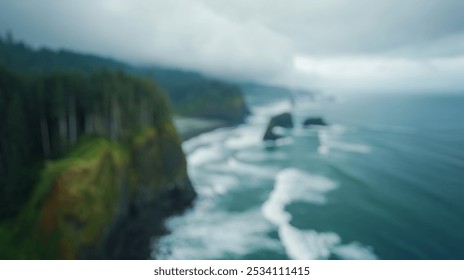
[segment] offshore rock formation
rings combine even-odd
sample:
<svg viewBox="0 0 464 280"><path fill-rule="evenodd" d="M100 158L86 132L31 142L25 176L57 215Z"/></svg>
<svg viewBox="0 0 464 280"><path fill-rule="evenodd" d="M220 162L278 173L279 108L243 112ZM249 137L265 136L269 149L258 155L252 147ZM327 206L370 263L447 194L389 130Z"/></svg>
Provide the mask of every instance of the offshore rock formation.
<svg viewBox="0 0 464 280"><path fill-rule="evenodd" d="M279 115L272 117L268 125L265 133L263 137L263 140L269 140L274 141L284 136L282 136L277 134L273 131L275 127L292 128L294 127L293 122L291 114L287 112L288 113L283 113Z"/></svg>
<svg viewBox="0 0 464 280"><path fill-rule="evenodd" d="M303 122L303 126L306 127L314 125L325 126L328 124L321 118L319 117L315 117L313 118L308 118Z"/></svg>

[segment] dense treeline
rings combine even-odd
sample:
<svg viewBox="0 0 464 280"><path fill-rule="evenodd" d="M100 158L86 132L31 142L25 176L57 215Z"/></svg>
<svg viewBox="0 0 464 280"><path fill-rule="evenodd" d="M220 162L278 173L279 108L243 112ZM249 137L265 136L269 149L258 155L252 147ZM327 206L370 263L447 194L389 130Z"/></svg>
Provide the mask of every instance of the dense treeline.
<svg viewBox="0 0 464 280"><path fill-rule="evenodd" d="M238 86L214 80L207 81L199 81L187 84L170 87L170 96L177 111L189 116L218 119L231 123L237 123L242 122L244 118L249 114L246 104L241 91Z"/></svg>
<svg viewBox="0 0 464 280"><path fill-rule="evenodd" d="M65 50L61 50L57 51L46 48L35 49L22 42L15 40L10 32L3 39L0 35L0 63L15 71L26 72L47 72L68 70L72 70L84 72L90 72L104 68L109 69L121 69L132 72L131 67L123 63L119 62L113 60L92 55L88 55Z"/></svg>
<svg viewBox="0 0 464 280"><path fill-rule="evenodd" d="M199 74L185 71L173 70L156 68L152 68L148 71L159 83L160 85L168 90L170 98L176 112L183 115L197 117L219 119L231 123L240 123L249 113L241 89L236 85L218 80L210 79L206 78Z"/></svg>
<svg viewBox="0 0 464 280"><path fill-rule="evenodd" d="M155 126L170 118L169 105L163 91L149 78L134 77L119 71L108 71L102 70L88 75L76 72L63 72L29 75L15 73L4 67L0 67L0 219L14 215L28 196L44 160L58 158L71 148L82 135L99 136L119 142L125 142L138 131L144 127Z"/></svg>
<svg viewBox="0 0 464 280"><path fill-rule="evenodd" d="M159 85L166 89L168 95L172 102L174 111L178 114L188 116L212 118L220 119L230 123L240 122L248 113L242 93L238 86L222 81L208 78L193 72L155 67L136 67L109 59L91 55L85 55L65 50L55 51L44 48L36 50L20 42L15 41L10 34L4 38L0 38L0 62L12 69L23 72L34 73L69 70L87 73L103 68L112 69L121 69L132 74L141 75L148 75L155 79Z"/></svg>

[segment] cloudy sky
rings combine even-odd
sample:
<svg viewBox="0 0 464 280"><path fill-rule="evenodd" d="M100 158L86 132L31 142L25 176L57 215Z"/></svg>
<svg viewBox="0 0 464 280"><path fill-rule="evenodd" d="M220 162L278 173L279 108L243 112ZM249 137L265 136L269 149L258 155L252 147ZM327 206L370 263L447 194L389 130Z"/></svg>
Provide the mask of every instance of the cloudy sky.
<svg viewBox="0 0 464 280"><path fill-rule="evenodd" d="M338 90L375 92L386 91L437 92L464 91L464 1L460 0L210 0L98 0L70 0L66 1L50 0L1 0L0 5L0 33L10 29L16 38L22 39L36 47L64 48L107 56L137 64L155 63L180 68L196 70L213 76L327 90Z"/></svg>

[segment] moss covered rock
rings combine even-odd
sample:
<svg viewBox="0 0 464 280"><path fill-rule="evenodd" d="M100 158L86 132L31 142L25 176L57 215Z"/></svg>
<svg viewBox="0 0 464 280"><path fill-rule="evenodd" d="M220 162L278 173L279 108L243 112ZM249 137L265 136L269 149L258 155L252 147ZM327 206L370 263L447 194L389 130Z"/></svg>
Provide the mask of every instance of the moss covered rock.
<svg viewBox="0 0 464 280"><path fill-rule="evenodd" d="M31 199L16 221L0 224L0 258L28 259L125 258L147 258L150 237L161 229L163 218L186 207L196 197L187 175L185 158L181 148L179 138L171 122L166 122L164 125L143 130L129 144L123 145L101 138L88 138L82 141L64 158L47 164L42 173L41 179Z"/></svg>

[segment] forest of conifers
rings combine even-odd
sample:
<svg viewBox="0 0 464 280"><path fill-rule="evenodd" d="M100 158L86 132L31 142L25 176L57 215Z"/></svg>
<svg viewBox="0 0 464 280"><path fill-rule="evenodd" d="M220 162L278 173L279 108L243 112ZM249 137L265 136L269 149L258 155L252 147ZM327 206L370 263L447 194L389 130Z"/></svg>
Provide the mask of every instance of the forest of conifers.
<svg viewBox="0 0 464 280"><path fill-rule="evenodd" d="M90 74L84 74L76 72L60 72L45 74L20 74L11 71L2 66L0 72L0 212L3 218L14 215L30 192L44 159L55 159L62 155L77 142L81 135L104 137L122 143L143 127L154 126L170 117L169 105L163 91L149 78L131 76L120 71L101 70Z"/></svg>
<svg viewBox="0 0 464 280"><path fill-rule="evenodd" d="M166 92L170 100L175 113L188 116L219 119L231 124L241 122L248 113L240 88L234 84L206 77L198 73L155 66L134 66L107 58L64 50L57 51L46 48L35 49L19 41L13 39L13 35L9 34L0 39L0 64L6 65L10 69L24 73L38 73L60 71L78 71L84 73L88 73L104 69L111 69L122 70L129 74L147 76L153 78Z"/></svg>
<svg viewBox="0 0 464 280"><path fill-rule="evenodd" d="M171 106L173 113L187 116L213 118L232 124L240 122L248 113L242 93L236 85L204 77L196 73L157 67L136 67L110 59L63 50L35 49L13 38L10 33L0 39L0 220L14 217L28 198L46 161L60 158L84 135L102 137L122 142L142 128L159 123L171 117Z"/></svg>

